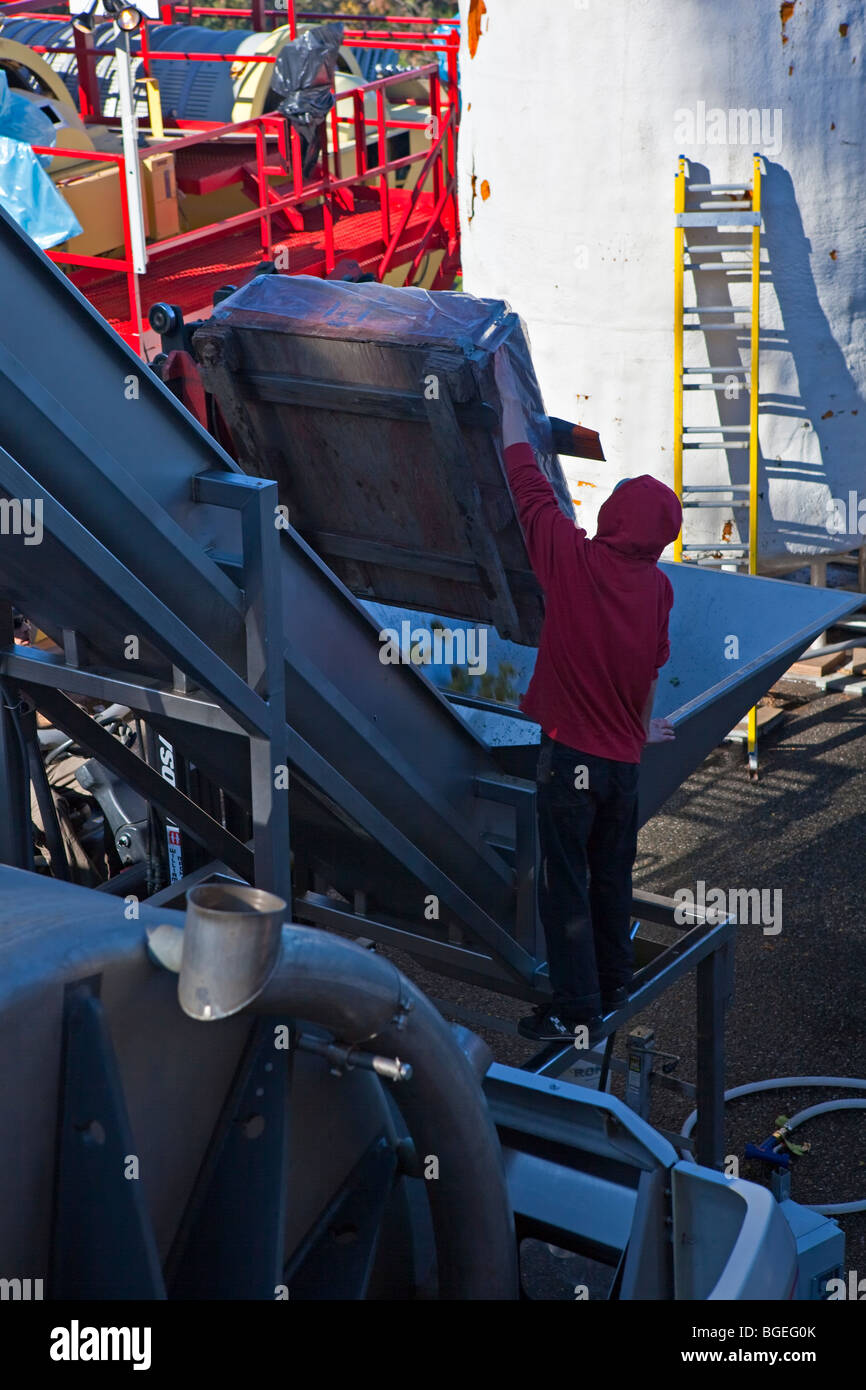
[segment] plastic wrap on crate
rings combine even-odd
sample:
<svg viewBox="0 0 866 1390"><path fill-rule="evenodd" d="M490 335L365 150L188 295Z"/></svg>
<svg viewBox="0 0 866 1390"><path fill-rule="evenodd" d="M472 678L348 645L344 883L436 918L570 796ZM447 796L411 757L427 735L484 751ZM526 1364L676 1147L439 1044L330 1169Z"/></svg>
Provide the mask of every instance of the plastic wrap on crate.
<svg viewBox="0 0 866 1390"><path fill-rule="evenodd" d="M459 292L320 279L309 276L260 275L215 308L212 319L292 334L326 338L412 343L431 348L462 348L466 358L480 363L503 346L522 392L528 437L541 470L551 483L564 513L573 519L573 503L553 446L551 430L532 362L527 329L505 300L482 299Z"/></svg>

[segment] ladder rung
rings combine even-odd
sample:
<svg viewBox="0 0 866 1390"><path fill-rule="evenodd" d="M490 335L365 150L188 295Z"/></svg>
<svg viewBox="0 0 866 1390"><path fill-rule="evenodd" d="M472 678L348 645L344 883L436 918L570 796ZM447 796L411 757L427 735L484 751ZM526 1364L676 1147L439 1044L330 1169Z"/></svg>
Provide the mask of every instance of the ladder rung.
<svg viewBox="0 0 866 1390"><path fill-rule="evenodd" d="M721 207L715 210L677 213L675 217L675 226L680 228L693 227L710 227L719 228L727 225L761 227L762 212L746 211L737 211L727 212Z"/></svg>
<svg viewBox="0 0 866 1390"><path fill-rule="evenodd" d="M695 306L684 306L683 313L730 313L751 312L751 305L739 305L697 305Z"/></svg>
<svg viewBox="0 0 866 1390"><path fill-rule="evenodd" d="M683 324L684 331L718 332L725 331L742 331L750 326L747 323L703 325L699 324Z"/></svg>
<svg viewBox="0 0 866 1390"><path fill-rule="evenodd" d="M682 389L685 391L711 391L716 392L727 391L730 386L726 383L694 383L692 384L684 384Z"/></svg>
<svg viewBox="0 0 866 1390"><path fill-rule="evenodd" d="M686 495L696 492L711 492L715 493L725 491L748 491L751 484L732 484L696 485L686 485L683 489L683 494Z"/></svg>
<svg viewBox="0 0 866 1390"><path fill-rule="evenodd" d="M704 253L730 251L740 253L747 253L751 256L751 243L736 244L726 243L718 243L699 246L687 244L684 249L686 253L690 255Z"/></svg>
<svg viewBox="0 0 866 1390"><path fill-rule="evenodd" d="M722 432L727 432L748 433L751 428L747 425L726 425L720 424L711 426L686 426L682 429L684 434L704 434Z"/></svg>
<svg viewBox="0 0 866 1390"><path fill-rule="evenodd" d="M731 185L710 183L704 184L699 184L695 183L686 185L687 192L723 192L746 193L751 191L751 185Z"/></svg>
<svg viewBox="0 0 866 1390"><path fill-rule="evenodd" d="M708 542L704 544L691 544L682 546L683 552L692 551L736 551L748 554L748 546L744 543L717 543Z"/></svg>
<svg viewBox="0 0 866 1390"><path fill-rule="evenodd" d="M713 449L727 452L729 449L744 449L749 448L749 441L735 441L708 442L684 443L682 447L685 449Z"/></svg>
<svg viewBox="0 0 866 1390"><path fill-rule="evenodd" d="M741 364L734 366L691 366L683 368L683 374L690 374L717 373L723 372L727 374L745 374L749 369Z"/></svg>
<svg viewBox="0 0 866 1390"><path fill-rule="evenodd" d="M717 501L708 500L706 501L695 501L683 500L681 505L685 508L711 508L715 509L730 508L741 508L749 506L749 501L746 499L739 501L735 499L721 499Z"/></svg>

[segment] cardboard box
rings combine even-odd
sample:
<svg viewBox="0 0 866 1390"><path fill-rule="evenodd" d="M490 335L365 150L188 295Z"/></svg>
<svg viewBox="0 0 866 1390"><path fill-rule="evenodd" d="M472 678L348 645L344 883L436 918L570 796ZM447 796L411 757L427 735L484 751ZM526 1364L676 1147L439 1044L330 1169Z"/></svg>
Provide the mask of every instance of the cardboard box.
<svg viewBox="0 0 866 1390"><path fill-rule="evenodd" d="M84 161L63 169L54 182L80 221L84 232L59 248L74 254L93 256L105 255L124 246L124 234L119 175L119 166ZM156 152L141 159L141 176L145 235L152 240L161 240L180 232L174 157L172 152L162 153Z"/></svg>
<svg viewBox="0 0 866 1390"><path fill-rule="evenodd" d="M74 212L83 229L82 234L69 240L59 248L72 254L91 256L105 255L124 244L124 234L118 164L95 164L91 161L65 169L54 181L58 189Z"/></svg>
<svg viewBox="0 0 866 1390"><path fill-rule="evenodd" d="M145 230L148 237L153 240L161 240L179 233L180 229L174 153L170 152L162 153L157 152L146 156L141 160Z"/></svg>

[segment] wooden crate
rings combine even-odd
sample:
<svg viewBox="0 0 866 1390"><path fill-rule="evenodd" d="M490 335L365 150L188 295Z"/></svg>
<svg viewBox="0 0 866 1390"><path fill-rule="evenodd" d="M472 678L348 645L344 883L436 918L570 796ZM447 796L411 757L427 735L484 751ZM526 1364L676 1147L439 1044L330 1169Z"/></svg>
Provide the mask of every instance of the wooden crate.
<svg viewBox="0 0 866 1390"><path fill-rule="evenodd" d="M543 612L540 591L531 571L502 465L492 352L505 342L525 395L527 419L546 420L521 323L504 303L388 286L266 275L223 302L193 339L206 388L216 396L231 431L238 460L247 472L276 480L291 523L354 593L367 599L492 624L503 637L535 646ZM539 444L536 453L566 515L574 514L558 458Z"/></svg>

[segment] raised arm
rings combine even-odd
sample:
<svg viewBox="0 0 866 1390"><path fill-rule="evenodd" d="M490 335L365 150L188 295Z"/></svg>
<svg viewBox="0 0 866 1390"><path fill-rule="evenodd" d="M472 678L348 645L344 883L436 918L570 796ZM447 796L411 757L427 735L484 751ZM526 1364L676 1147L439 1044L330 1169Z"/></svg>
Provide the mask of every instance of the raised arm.
<svg viewBox="0 0 866 1390"><path fill-rule="evenodd" d="M657 743L672 740L676 737L674 726L668 717L653 718L653 710L658 682L658 672L668 661L670 654L669 627L669 615L673 600L673 591L669 581L665 579L664 583L663 614L660 622L656 660L656 676L649 690L642 714L642 719L646 736L645 743Z"/></svg>
<svg viewBox="0 0 866 1390"><path fill-rule="evenodd" d="M494 367L502 408L501 423L505 466L509 484L523 532L531 565L543 588L548 587L556 564L556 556L562 546L575 544L576 538L585 538L585 532L563 513L551 485L539 468L527 436L524 413L519 397L519 390L504 348L495 353Z"/></svg>

